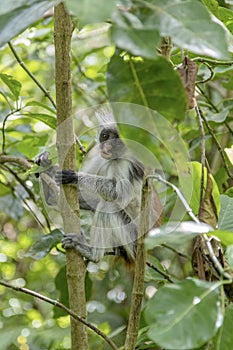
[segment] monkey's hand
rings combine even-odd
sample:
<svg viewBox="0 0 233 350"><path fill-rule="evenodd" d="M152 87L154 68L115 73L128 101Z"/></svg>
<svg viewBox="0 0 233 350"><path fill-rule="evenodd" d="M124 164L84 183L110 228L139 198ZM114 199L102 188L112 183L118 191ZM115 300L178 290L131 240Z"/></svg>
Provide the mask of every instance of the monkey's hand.
<svg viewBox="0 0 233 350"><path fill-rule="evenodd" d="M78 234L66 234L62 240L62 247L65 249L75 249L85 258L93 261L92 252L92 250L87 241L83 232L82 231Z"/></svg>
<svg viewBox="0 0 233 350"><path fill-rule="evenodd" d="M58 170L55 175L55 180L57 184L57 185L66 184L77 184L78 182L78 178L77 173L72 170Z"/></svg>

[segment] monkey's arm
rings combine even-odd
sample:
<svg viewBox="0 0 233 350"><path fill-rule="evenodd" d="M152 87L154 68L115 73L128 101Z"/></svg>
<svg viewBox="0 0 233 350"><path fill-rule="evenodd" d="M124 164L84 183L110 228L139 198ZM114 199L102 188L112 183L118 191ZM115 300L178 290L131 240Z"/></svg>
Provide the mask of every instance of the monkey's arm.
<svg viewBox="0 0 233 350"><path fill-rule="evenodd" d="M52 162L48 159L49 155L49 152L44 152L35 159L35 163L40 166L46 168L45 170L38 174L41 180L43 191L44 196L46 204L50 206L56 206L58 201L58 197L60 189L54 179L57 169L58 171L58 166L51 166ZM79 205L81 209L95 211L100 198L94 193L85 193L85 200L80 192L78 193Z"/></svg>
<svg viewBox="0 0 233 350"><path fill-rule="evenodd" d="M56 173L55 178L58 185L65 184L75 184L79 186L80 192L86 195L86 192L87 190L99 196L105 200L110 202L117 200L123 206L127 205L130 199L132 199L133 193L132 185L128 179L122 179L118 180L115 178L108 178L101 176L94 175L81 172L75 172L71 170L58 170Z"/></svg>

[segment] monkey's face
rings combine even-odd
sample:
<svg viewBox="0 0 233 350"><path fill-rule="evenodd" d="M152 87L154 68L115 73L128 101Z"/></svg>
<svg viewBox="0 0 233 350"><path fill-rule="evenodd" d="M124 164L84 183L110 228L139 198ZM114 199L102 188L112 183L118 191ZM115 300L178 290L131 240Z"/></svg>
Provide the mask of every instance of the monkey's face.
<svg viewBox="0 0 233 350"><path fill-rule="evenodd" d="M114 128L108 127L110 128L106 128L102 129L99 135L99 144L100 148L101 156L106 159L113 159L117 158L122 157L122 153L124 152L125 146L121 139L120 138L118 133L116 129Z"/></svg>

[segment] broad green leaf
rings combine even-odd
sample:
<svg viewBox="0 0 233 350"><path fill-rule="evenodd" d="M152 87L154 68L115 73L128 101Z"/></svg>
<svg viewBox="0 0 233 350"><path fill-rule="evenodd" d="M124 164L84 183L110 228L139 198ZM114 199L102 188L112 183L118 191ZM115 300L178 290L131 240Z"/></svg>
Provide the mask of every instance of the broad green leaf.
<svg viewBox="0 0 233 350"><path fill-rule="evenodd" d="M54 6L58 4L62 0L21 0L19 1L1 1L0 6L0 34L1 32L0 41L0 47L8 42L15 36L21 32L25 29L30 25L41 18L45 12Z"/></svg>
<svg viewBox="0 0 233 350"><path fill-rule="evenodd" d="M166 349L176 349L183 350L198 348L214 336L223 323L223 317L218 295L220 283L209 283L195 279L188 279L178 283L166 285L165 287L159 289L155 295L148 303L145 312L146 321L149 326L148 336L157 344Z"/></svg>
<svg viewBox="0 0 233 350"><path fill-rule="evenodd" d="M136 56L139 56L151 59L154 59L156 55L156 48L159 44L160 38L159 32L155 29L151 28L145 28L142 23L138 20L136 16L127 12L119 12L115 14L113 20L114 22L111 29L111 33L112 39L116 46L127 51Z"/></svg>
<svg viewBox="0 0 233 350"><path fill-rule="evenodd" d="M80 1L72 0L65 0L65 4L69 11L76 16L77 16L78 20L78 24L82 26L89 23L94 23L103 22L107 20L111 19L112 14L115 9L117 1L115 0L78 0Z"/></svg>
<svg viewBox="0 0 233 350"><path fill-rule="evenodd" d="M28 252L25 256L30 257L36 260L39 260L43 258L49 253L51 249L57 245L61 240L63 236L62 232L60 230L56 229L49 234L42 236L40 240L39 240L34 244L31 247Z"/></svg>
<svg viewBox="0 0 233 350"><path fill-rule="evenodd" d="M144 25L149 26L160 31L161 36L170 36L175 45L183 48L195 53L220 59L225 59L229 57L226 34L223 28L211 18L209 13L205 7L198 1L187 0L185 1L175 1L153 0L148 2L140 0L135 0L136 4L142 9L142 19L145 12L145 7L147 7L149 12L145 18Z"/></svg>
<svg viewBox="0 0 233 350"><path fill-rule="evenodd" d="M107 84L109 95L111 102L125 102L139 104L157 111L167 118L172 120L176 119L181 120L185 117L186 105L186 95L182 83L178 74L166 60L160 57L155 60L148 60L126 59L122 58L117 55L114 55L109 64L107 74Z"/></svg>
<svg viewBox="0 0 233 350"><path fill-rule="evenodd" d="M233 198L229 197L225 195L221 195L221 210L220 210L218 226L219 230L230 231L232 231L233 233L233 214L232 216L233 210Z"/></svg>
<svg viewBox="0 0 233 350"><path fill-rule="evenodd" d="M21 83L13 78L12 76L5 74L1 73L0 76L1 80L5 83L11 92L12 94L12 98L15 102L16 101L18 100L21 89Z"/></svg>
<svg viewBox="0 0 233 350"><path fill-rule="evenodd" d="M163 243L177 244L181 246L184 243L193 239L197 235L203 233L207 233L213 230L210 226L204 223L197 223L190 221L185 222L171 222L160 227L151 230L145 240L145 246L147 249L151 249Z"/></svg>

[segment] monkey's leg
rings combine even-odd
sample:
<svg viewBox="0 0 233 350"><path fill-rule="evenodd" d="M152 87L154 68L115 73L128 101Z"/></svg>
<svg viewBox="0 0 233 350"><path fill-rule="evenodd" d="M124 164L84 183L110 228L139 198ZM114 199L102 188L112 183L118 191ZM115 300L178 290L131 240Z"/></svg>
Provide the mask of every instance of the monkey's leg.
<svg viewBox="0 0 233 350"><path fill-rule="evenodd" d="M88 243L83 233L82 230L80 234L66 234L62 240L62 247L65 249L75 249L85 258L94 262L96 262L100 259L94 259L93 254L93 250L91 246Z"/></svg>

